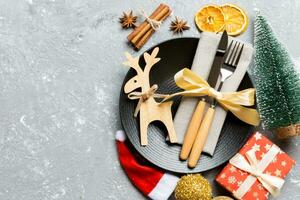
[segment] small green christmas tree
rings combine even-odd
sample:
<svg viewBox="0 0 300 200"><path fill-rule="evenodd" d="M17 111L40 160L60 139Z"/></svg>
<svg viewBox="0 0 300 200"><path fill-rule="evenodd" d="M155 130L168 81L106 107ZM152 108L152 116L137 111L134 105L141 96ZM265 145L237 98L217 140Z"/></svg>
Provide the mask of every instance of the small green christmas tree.
<svg viewBox="0 0 300 200"><path fill-rule="evenodd" d="M265 18L259 14L256 17L254 27L254 46L255 50L254 63L254 79L257 91L257 99L258 107L264 127L270 129L279 129L278 133L280 137L287 137L300 134L300 79L293 62L284 46L279 42L270 26Z"/></svg>

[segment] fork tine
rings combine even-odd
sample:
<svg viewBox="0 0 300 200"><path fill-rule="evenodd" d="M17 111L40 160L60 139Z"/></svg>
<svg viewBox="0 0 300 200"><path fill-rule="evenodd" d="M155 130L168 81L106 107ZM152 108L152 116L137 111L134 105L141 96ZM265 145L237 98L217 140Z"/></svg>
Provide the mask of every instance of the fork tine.
<svg viewBox="0 0 300 200"><path fill-rule="evenodd" d="M230 51L229 53L230 54L229 57L226 62L225 62L226 64L230 65L230 61L231 61L233 55L234 55L234 51L235 51L236 45L238 44L235 42L234 46L234 45L232 50L231 49L227 50ZM230 50L231 50L231 51Z"/></svg>
<svg viewBox="0 0 300 200"><path fill-rule="evenodd" d="M234 55L230 64L232 65L230 66L234 66L235 61L237 56L238 56L239 52L240 43L238 41L237 44L238 44L236 49L234 53Z"/></svg>
<svg viewBox="0 0 300 200"><path fill-rule="evenodd" d="M239 52L237 59L235 61L234 65L236 68L238 64L241 57L242 51L243 53L244 44L243 44Z"/></svg>

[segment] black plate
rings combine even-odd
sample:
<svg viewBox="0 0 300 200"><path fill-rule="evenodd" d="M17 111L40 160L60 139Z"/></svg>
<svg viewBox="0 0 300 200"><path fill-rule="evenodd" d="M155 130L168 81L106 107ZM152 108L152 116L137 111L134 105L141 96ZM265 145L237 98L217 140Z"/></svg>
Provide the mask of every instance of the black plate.
<svg viewBox="0 0 300 200"><path fill-rule="evenodd" d="M144 147L140 146L139 125L139 117L134 118L133 114L138 101L129 100L123 90L124 83L136 74L134 70L130 69L125 78L121 91L119 103L120 117L125 131L130 141L139 153L146 159L155 165L169 171L181 173L190 173L201 172L212 169L222 164L230 159L246 141L252 132L252 126L245 124L229 113L225 122L213 157L203 154L202 155L198 165L193 169L189 169L186 162L179 161L179 155L181 146L168 143L165 139L167 132L163 124L159 122L154 122L148 126L148 145ZM158 93L173 93L179 91L174 81L174 74L185 67L190 67L192 63L199 39L197 38L180 38L169 40L158 45L160 49L158 56L162 59L151 69L150 76L150 80L151 84L158 84L159 88ZM249 76L246 74L238 90L253 87ZM174 98L174 104L172 108L173 117L174 116L181 98ZM140 60L140 66L144 66L144 61L142 57ZM153 47L146 52L151 53L154 47Z"/></svg>

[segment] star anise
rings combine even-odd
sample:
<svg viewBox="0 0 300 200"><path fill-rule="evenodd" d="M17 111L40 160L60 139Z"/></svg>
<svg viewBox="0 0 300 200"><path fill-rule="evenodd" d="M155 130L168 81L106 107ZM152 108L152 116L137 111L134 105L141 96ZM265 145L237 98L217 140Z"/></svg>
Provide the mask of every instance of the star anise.
<svg viewBox="0 0 300 200"><path fill-rule="evenodd" d="M135 25L137 18L137 16L133 16L133 14L131 10L128 14L124 12L123 11L123 15L120 19L119 17L119 22L121 23L122 27L127 29L129 28L133 28L137 25Z"/></svg>
<svg viewBox="0 0 300 200"><path fill-rule="evenodd" d="M191 28L187 25L187 21L185 21L181 19L180 19L177 17L174 18L176 19L172 21L170 26L170 30L173 31L173 32L179 34L177 33L181 33L186 30L187 30Z"/></svg>

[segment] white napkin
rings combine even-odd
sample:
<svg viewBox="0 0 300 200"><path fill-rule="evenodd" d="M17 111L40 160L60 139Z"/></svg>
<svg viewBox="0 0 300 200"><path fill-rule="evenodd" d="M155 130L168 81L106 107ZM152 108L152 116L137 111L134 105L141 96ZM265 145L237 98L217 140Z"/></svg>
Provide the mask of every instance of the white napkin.
<svg viewBox="0 0 300 200"><path fill-rule="evenodd" d="M204 79L208 80L207 79L209 75L211 66L213 62L214 58L221 36L221 34L217 34L213 33L203 32L201 35L196 52L194 58L191 70L196 73ZM175 116L174 121L175 130L177 135L178 143L181 144L183 143L184 137L191 118L198 102L200 98L183 97ZM240 83L243 78L252 59L253 49L251 44L245 44L240 60L236 69L233 75L225 81L221 91L225 92L236 91ZM227 113L221 106L217 106L213 122L203 151L211 155L213 155L223 125L226 117ZM228 45L231 41L233 39L229 36Z"/></svg>

